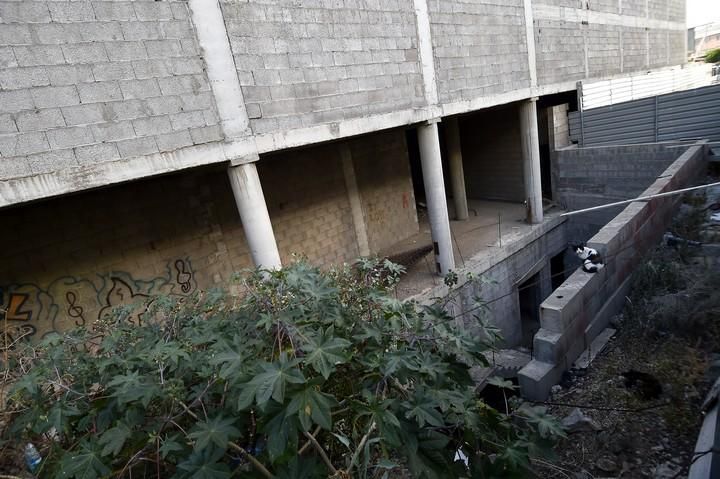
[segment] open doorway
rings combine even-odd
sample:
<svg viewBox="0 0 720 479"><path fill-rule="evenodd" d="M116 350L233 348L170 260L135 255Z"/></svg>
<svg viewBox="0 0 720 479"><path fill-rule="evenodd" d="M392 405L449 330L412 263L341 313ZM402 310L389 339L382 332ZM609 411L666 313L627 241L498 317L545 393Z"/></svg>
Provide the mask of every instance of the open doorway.
<svg viewBox="0 0 720 479"><path fill-rule="evenodd" d="M538 272L529 278L518 286L518 294L520 310L522 333L522 346L531 348L534 335L540 327L539 307L542 301L540 279L540 273Z"/></svg>

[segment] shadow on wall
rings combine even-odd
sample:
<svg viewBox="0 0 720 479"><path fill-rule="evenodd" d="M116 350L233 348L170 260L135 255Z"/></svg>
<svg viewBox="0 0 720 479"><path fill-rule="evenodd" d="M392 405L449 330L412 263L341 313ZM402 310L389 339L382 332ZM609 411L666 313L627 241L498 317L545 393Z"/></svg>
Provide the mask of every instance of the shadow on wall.
<svg viewBox="0 0 720 479"><path fill-rule="evenodd" d="M85 326L112 313L113 309L120 306L126 306L132 308L127 320L135 325L140 323L142 314L158 295L186 296L198 290L190 259L186 257L168 261L165 275L151 278L138 278L126 271L114 271L92 279L67 276L57 278L44 287L30 283L0 286L0 306L8 312L4 326L9 344L22 338L39 339L52 332L62 332L76 326Z"/></svg>

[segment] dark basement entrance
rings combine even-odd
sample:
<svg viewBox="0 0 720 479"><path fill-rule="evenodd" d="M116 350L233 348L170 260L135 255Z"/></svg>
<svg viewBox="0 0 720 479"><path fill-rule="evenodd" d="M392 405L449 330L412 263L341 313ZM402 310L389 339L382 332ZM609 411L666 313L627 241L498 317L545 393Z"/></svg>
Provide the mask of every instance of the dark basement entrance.
<svg viewBox="0 0 720 479"><path fill-rule="evenodd" d="M518 286L518 291L522 332L522 341L521 346L532 348L533 337L540 327L539 308L543 299L541 295L540 280L540 274L536 273Z"/></svg>

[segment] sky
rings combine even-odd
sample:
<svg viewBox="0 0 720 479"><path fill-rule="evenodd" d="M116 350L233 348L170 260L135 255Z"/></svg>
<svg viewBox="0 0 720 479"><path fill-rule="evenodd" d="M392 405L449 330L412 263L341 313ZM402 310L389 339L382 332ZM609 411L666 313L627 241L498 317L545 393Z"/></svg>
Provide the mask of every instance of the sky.
<svg viewBox="0 0 720 479"><path fill-rule="evenodd" d="M688 27L692 27L703 24L715 21L720 21L720 0L687 0L687 23Z"/></svg>

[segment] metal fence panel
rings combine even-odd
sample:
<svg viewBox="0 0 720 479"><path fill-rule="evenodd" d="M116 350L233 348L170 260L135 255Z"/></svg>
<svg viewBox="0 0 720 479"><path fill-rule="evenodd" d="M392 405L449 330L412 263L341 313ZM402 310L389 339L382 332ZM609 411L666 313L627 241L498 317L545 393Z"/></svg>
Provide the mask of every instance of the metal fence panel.
<svg viewBox="0 0 720 479"><path fill-rule="evenodd" d="M611 105L580 112L569 112L570 138L583 146L618 144L627 144L702 138L716 142L720 141L720 84L709 86Z"/></svg>

